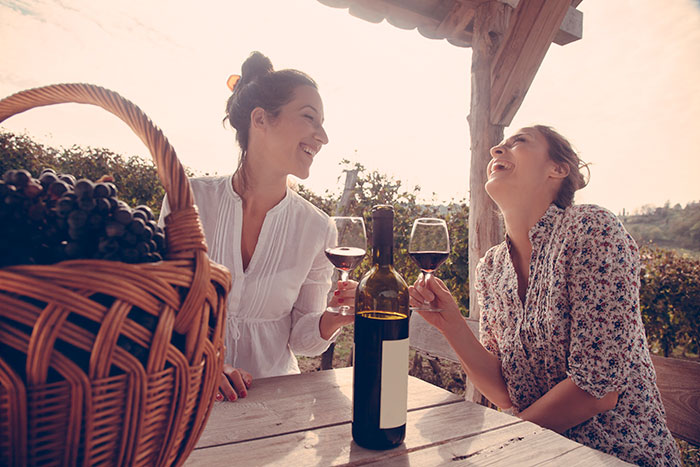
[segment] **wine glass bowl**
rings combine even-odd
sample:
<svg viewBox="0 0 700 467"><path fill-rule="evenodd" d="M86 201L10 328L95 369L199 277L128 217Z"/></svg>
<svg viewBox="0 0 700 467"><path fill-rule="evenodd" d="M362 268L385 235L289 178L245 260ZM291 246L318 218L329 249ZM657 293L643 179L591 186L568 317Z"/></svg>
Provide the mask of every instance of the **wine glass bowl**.
<svg viewBox="0 0 700 467"><path fill-rule="evenodd" d="M450 247L449 236L447 226L444 220L437 218L419 218L414 221L409 242L409 254L421 270L425 280L427 281L431 274L448 258L450 251ZM413 310L428 311L441 311L431 308L430 303L425 303L421 306L412 308Z"/></svg>
<svg viewBox="0 0 700 467"><path fill-rule="evenodd" d="M347 281L352 270L359 265L366 253L366 232L363 217L338 216L334 216L330 218L335 227L336 235L330 247L325 249L326 256L339 272L341 281ZM329 311L338 313L342 315L351 315L351 307L344 305L337 307L328 307Z"/></svg>

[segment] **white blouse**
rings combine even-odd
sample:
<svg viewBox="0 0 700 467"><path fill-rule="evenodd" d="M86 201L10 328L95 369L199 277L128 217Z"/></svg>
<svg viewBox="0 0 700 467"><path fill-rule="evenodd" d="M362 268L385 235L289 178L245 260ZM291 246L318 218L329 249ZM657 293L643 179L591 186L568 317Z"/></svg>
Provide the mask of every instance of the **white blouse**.
<svg viewBox="0 0 700 467"><path fill-rule="evenodd" d="M250 372L254 379L300 372L295 354L313 356L325 351L338 333L328 341L320 336L319 321L326 307L333 269L324 252L335 236L335 230L327 215L289 188L284 198L266 214L257 244L247 269L243 270L241 253L242 219L243 213L242 200L232 187L232 175L190 179L192 188L208 246L208 254L212 260L227 267L232 275L232 287L227 299L227 314L225 362L233 366ZM161 213L161 222L170 211L166 196Z"/></svg>

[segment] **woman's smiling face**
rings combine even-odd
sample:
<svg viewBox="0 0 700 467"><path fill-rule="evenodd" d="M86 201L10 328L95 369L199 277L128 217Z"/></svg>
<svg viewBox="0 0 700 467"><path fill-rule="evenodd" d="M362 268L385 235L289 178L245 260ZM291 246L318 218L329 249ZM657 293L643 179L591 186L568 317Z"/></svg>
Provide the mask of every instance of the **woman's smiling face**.
<svg viewBox="0 0 700 467"><path fill-rule="evenodd" d="M271 162L277 165L277 170L293 175L301 179L306 179L309 175L309 170L315 156L320 150L323 145L328 143L328 138L323 127L324 118L323 105L318 91L311 86L302 85L295 90L292 100L280 108L278 115L271 120L266 140L266 145L276 160Z"/></svg>
<svg viewBox="0 0 700 467"><path fill-rule="evenodd" d="M508 196L527 196L537 193L549 185L553 171L557 166L549 155L549 148L546 138L537 130L533 128L523 128L490 150L492 158L487 167L487 180L485 187L490 196L495 200Z"/></svg>

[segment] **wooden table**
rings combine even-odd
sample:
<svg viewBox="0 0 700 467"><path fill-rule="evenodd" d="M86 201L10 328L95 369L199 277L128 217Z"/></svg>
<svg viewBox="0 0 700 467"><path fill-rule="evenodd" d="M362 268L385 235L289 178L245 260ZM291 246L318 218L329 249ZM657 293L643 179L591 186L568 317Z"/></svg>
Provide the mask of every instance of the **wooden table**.
<svg viewBox="0 0 700 467"><path fill-rule="evenodd" d="M616 458L574 442L556 433L520 419L467 401L457 395L413 377L409 377L407 428L404 444L389 451L375 451L364 449L353 442L351 434L352 400L352 367L333 370L255 380L247 398L234 402L219 402L215 404L205 430L185 465L214 467L227 465L248 466L271 465L297 466L358 465L400 466L471 465L582 465L628 465Z"/></svg>

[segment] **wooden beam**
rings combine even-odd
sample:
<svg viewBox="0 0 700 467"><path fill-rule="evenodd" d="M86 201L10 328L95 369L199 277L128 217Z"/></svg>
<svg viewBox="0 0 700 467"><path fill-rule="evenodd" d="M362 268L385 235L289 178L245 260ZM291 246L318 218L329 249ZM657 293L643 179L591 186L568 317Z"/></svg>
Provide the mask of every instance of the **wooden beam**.
<svg viewBox="0 0 700 467"><path fill-rule="evenodd" d="M570 0L529 0L519 2L513 14L512 23L508 27L508 33L499 50L492 66L491 105L490 121L494 124L508 126L522 102L539 67L569 8Z"/></svg>
<svg viewBox="0 0 700 467"><path fill-rule="evenodd" d="M503 229L497 211L497 207L485 191L484 185L486 181L486 168L490 159L490 149L503 139L503 126L492 124L489 117L492 105L491 96L491 74L492 64L505 33L509 15L512 9L506 5L498 2L489 2L479 6L476 11L472 49L471 82L471 96L470 113L468 117L471 141L469 230L469 279L470 291L469 318L478 320L480 314L474 286L475 282L475 268L479 260L489 248L503 240Z"/></svg>
<svg viewBox="0 0 700 467"><path fill-rule="evenodd" d="M582 12L576 9L582 0L571 0L571 3L563 21L553 40L553 42L559 45L564 45L582 38L582 32L583 16ZM497 0L503 3L507 4L513 8L516 8L520 2L520 0Z"/></svg>
<svg viewBox="0 0 700 467"><path fill-rule="evenodd" d="M569 7L560 27L555 36L553 42L559 45L565 45L571 42L581 39L583 35L583 13L574 7Z"/></svg>
<svg viewBox="0 0 700 467"><path fill-rule="evenodd" d="M447 14L443 20L438 26L435 32L445 38L457 37L467 26L473 19L475 14L475 8L474 4L456 2L452 7L451 11Z"/></svg>

